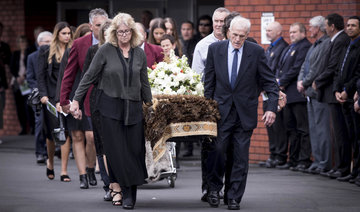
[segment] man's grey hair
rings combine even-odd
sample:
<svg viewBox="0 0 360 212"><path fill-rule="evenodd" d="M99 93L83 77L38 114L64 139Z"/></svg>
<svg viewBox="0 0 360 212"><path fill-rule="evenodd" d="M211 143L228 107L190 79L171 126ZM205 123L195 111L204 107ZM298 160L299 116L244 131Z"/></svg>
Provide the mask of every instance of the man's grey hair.
<svg viewBox="0 0 360 212"><path fill-rule="evenodd" d="M41 42L42 41L44 37L48 36L52 37L54 35L50 32L48 31L44 31L40 33L39 34L37 38L37 43Z"/></svg>
<svg viewBox="0 0 360 212"><path fill-rule="evenodd" d="M223 12L227 13L228 16L230 13L231 12L227 9L223 7L221 7L217 8L214 12L212 18L214 22L214 15L216 12L221 13L225 13Z"/></svg>
<svg viewBox="0 0 360 212"><path fill-rule="evenodd" d="M230 29L231 31L234 25L235 25L242 29L245 29L247 32L248 33L250 32L251 24L250 20L246 18L240 16L236 16L231 22L230 25Z"/></svg>
<svg viewBox="0 0 360 212"><path fill-rule="evenodd" d="M103 16L107 18L108 18L108 16L107 12L103 9L99 8L94 8L96 9L91 10L89 14L89 23L92 24L93 22L93 18L96 16Z"/></svg>
<svg viewBox="0 0 360 212"><path fill-rule="evenodd" d="M325 26L326 28L325 22L325 18L322 16L317 16L313 17L310 21L309 20L310 26L316 27L320 27L319 28L321 32L326 32Z"/></svg>

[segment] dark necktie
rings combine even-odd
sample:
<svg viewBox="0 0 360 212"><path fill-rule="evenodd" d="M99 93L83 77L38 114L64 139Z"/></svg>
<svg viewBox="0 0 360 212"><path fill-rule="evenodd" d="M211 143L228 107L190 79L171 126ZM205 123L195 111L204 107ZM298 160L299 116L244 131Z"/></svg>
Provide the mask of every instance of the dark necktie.
<svg viewBox="0 0 360 212"><path fill-rule="evenodd" d="M287 51L281 59L280 62L281 60L280 64L283 64L286 60L292 49L293 49L294 45L290 45L289 49Z"/></svg>
<svg viewBox="0 0 360 212"><path fill-rule="evenodd" d="M348 47L346 52L344 58L341 68L340 72L341 74L342 75L344 67L345 64L350 50L351 46L351 43Z"/></svg>
<svg viewBox="0 0 360 212"><path fill-rule="evenodd" d="M232 67L231 76L231 85L232 89L234 89L235 83L237 76L237 72L238 56L238 51L239 51L238 49L234 49L234 54Z"/></svg>
<svg viewBox="0 0 360 212"><path fill-rule="evenodd" d="M273 46L271 43L270 45L266 51L266 56L269 60L271 53L271 49L272 51Z"/></svg>

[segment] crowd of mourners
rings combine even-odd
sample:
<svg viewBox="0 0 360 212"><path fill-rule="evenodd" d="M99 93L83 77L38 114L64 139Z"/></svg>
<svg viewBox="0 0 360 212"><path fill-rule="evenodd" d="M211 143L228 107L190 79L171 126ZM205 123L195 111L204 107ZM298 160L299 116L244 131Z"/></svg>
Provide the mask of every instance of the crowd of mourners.
<svg viewBox="0 0 360 212"><path fill-rule="evenodd" d="M20 134L35 133L36 161L40 164L46 164L46 176L51 180L55 179L54 156L60 151L61 164L60 181L71 182L67 169L69 154L73 153L79 173L80 189L86 189L97 184L95 170L100 172L105 192L104 200L111 201L113 205L121 205L127 209L132 209L136 201L137 186L143 184L146 176L145 152L142 107L152 107L152 97L146 68L165 60L172 49L178 57L185 55L192 69L199 73L204 74L209 46L213 43L228 39L232 20L241 15L237 12L231 12L224 8L218 8L211 17L207 15L201 16L196 23L185 21L179 25L171 18L154 18L149 10L143 12L142 23L136 22L129 14L121 13L110 19L105 10L97 8L89 12L89 23L81 24L76 28L65 22L58 22L51 33L38 26L34 31L35 43L30 46L25 36L17 37L18 51L11 52L8 43L0 42L0 129L3 124L3 112L5 105L5 90L10 87L13 92L21 130ZM259 165L269 168L288 169L301 172L315 174L360 185L360 98L360 17L354 16L344 19L341 15L335 13L325 16L316 16L310 19L307 27L299 21L290 25L288 42L284 39L282 25L276 21L266 25L266 35L271 44L264 50L268 66L277 80L281 100L286 99L285 107L279 107L274 124L267 127L269 142L270 158ZM201 143L202 183L203 201L208 201L207 169L208 143L206 137ZM53 130L59 127L60 118L64 122L67 133L66 141L59 147L54 143ZM34 89L38 89L42 109L27 105L27 98ZM184 156L192 156L193 144L188 142ZM267 93L259 91L262 96L265 109L268 101ZM6 66L10 67L11 81L6 77ZM246 42L258 43L255 39L246 36ZM0 38L5 26L0 22ZM50 109L51 105L57 110L56 114ZM307 35L314 40L313 44L307 39Z"/></svg>

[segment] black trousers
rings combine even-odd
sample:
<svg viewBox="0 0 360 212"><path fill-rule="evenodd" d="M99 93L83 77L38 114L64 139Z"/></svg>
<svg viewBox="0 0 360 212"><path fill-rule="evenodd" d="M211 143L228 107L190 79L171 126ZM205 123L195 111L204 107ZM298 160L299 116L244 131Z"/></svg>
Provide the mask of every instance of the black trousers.
<svg viewBox="0 0 360 212"><path fill-rule="evenodd" d="M286 105L284 109L284 116L286 125L286 129L290 144L289 157L289 163L293 165L301 164L310 165L311 161L310 159L311 153L311 147L309 134L307 104L306 102L300 102L296 103L291 103Z"/></svg>
<svg viewBox="0 0 360 212"><path fill-rule="evenodd" d="M209 191L220 191L224 185L223 180L225 172L227 172L227 183L224 195L229 199L233 199L240 203L245 190L248 170L250 140L253 130L244 130L242 127L241 122L237 113L235 106L232 106L230 113L223 124L218 124L218 135L216 141L212 143L213 148L209 155L207 162L208 174Z"/></svg>
<svg viewBox="0 0 360 212"><path fill-rule="evenodd" d="M270 158L271 159L275 160L276 159L282 162L286 162L287 158L288 146L287 136L285 124L284 119L284 113L282 109L281 111L277 112L276 117L276 119L272 126L268 127L266 127L268 135L269 144ZM267 101L263 101L263 107L265 113L265 109L267 106Z"/></svg>
<svg viewBox="0 0 360 212"><path fill-rule="evenodd" d="M359 115L354 111L353 102L347 102L341 105L343 114L346 122L346 126L349 137L348 141L343 142L342 148L340 148L342 165L339 170L343 173L347 174L350 173L351 163L352 159L352 155L354 160L353 169L353 175L357 175L359 170L360 165L359 156L359 138L360 124Z"/></svg>
<svg viewBox="0 0 360 212"><path fill-rule="evenodd" d="M342 106L338 103L331 103L329 104L331 116L331 128L333 136L333 145L334 159L335 163L333 169L338 170L343 173L350 171L350 159L345 159L351 156L351 152L348 132L345 118L342 110Z"/></svg>

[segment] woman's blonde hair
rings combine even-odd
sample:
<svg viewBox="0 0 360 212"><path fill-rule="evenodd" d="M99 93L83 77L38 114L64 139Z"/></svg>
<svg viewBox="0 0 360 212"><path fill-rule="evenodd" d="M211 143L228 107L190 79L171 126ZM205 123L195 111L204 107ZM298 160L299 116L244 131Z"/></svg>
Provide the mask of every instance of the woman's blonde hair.
<svg viewBox="0 0 360 212"><path fill-rule="evenodd" d="M69 43L67 43L65 48L71 48L72 44L72 39L73 35L69 24L66 22L60 22L55 25L53 33L53 38L50 44L48 60L48 63L51 64L52 62L52 58L55 54L55 58L58 63L60 63L63 56L63 54L61 54L60 47L59 35L60 31L67 27L68 29L69 27L71 35L71 37Z"/></svg>
<svg viewBox="0 0 360 212"><path fill-rule="evenodd" d="M106 31L106 42L108 42L114 46L118 47L117 30L118 27L122 24L126 25L127 26L131 29L132 33L130 41L130 44L132 48L139 46L142 42L143 37L141 33L137 30L134 19L133 20L132 16L126 13L118 13L113 19L110 26Z"/></svg>

